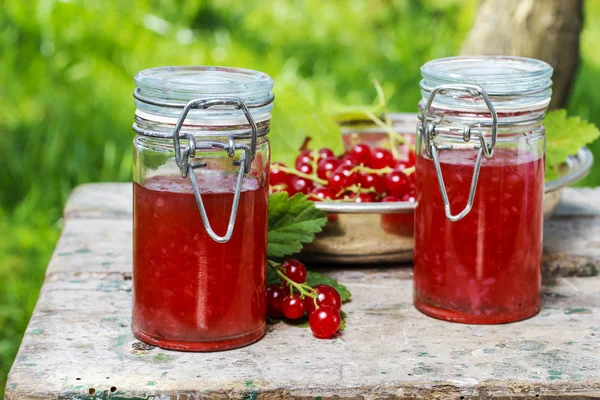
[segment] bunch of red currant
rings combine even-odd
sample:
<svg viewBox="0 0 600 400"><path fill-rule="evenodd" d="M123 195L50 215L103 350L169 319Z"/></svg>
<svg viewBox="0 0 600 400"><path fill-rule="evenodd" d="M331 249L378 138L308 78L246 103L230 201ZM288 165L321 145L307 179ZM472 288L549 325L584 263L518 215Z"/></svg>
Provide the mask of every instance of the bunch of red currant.
<svg viewBox="0 0 600 400"><path fill-rule="evenodd" d="M317 151L305 150L301 151L295 162L295 168L289 168L281 163L271 164L270 181L272 191L286 191L290 196L298 193L304 193L313 201L337 200L361 203L382 201L386 202L407 201L414 201L414 174L415 154L411 149L406 160L397 159L390 150L383 148L371 148L365 144L357 143L341 157L336 157L331 149L323 148Z"/></svg>
<svg viewBox="0 0 600 400"><path fill-rule="evenodd" d="M310 328L316 337L325 339L331 337L341 328L341 316L340 312L342 301L340 296L336 289L327 285L319 285L312 287L306 284L307 272L304 264L297 260L287 260L280 265L270 262L270 266L274 268L281 279L283 284L272 284L267 287L267 313L269 317L274 318L284 317L294 320L302 317L307 314Z"/></svg>

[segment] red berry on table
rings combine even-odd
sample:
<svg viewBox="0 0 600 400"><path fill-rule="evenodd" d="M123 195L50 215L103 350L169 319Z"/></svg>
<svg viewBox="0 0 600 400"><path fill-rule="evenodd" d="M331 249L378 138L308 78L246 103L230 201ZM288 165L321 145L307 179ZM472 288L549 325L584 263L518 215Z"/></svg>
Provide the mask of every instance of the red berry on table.
<svg viewBox="0 0 600 400"><path fill-rule="evenodd" d="M399 202L402 201L398 198L394 196L387 196L382 199L382 202Z"/></svg>
<svg viewBox="0 0 600 400"><path fill-rule="evenodd" d="M341 162L335 157L327 157L322 159L318 162L317 171L317 176L322 179L328 179L329 175L336 169L340 166Z"/></svg>
<svg viewBox="0 0 600 400"><path fill-rule="evenodd" d="M334 153L331 149L327 148L322 148L318 150L317 155L318 153L318 160L331 157L335 157Z"/></svg>
<svg viewBox="0 0 600 400"><path fill-rule="evenodd" d="M311 180L296 176L291 176L290 183L288 187L288 193L291 195L298 193L308 194L315 186Z"/></svg>
<svg viewBox="0 0 600 400"><path fill-rule="evenodd" d="M329 200L333 199L335 195L329 188L325 187L319 187L321 188L316 188L311 191L309 195L309 198L314 201L320 201Z"/></svg>
<svg viewBox="0 0 600 400"><path fill-rule="evenodd" d="M282 184L288 185L290 180L290 175L278 168L281 167L285 167L285 164L281 163L275 163L270 165L270 170L269 179L270 185L274 186L279 185L284 185Z"/></svg>
<svg viewBox="0 0 600 400"><path fill-rule="evenodd" d="M353 167L354 167L358 165L358 161L356 157L352 154L350 153L346 153L340 160L342 165L343 164L349 165Z"/></svg>
<svg viewBox="0 0 600 400"><path fill-rule="evenodd" d="M321 284L312 288L317 292L316 302L318 306L328 306L334 309L339 311L341 309L342 303L341 297L335 288L330 286ZM304 300L305 308L308 315L317 309L315 305L315 299L307 296Z"/></svg>
<svg viewBox="0 0 600 400"><path fill-rule="evenodd" d="M386 179L387 183L388 193L393 196L400 198L409 191L410 187L410 183L408 178L403 172L398 170L394 170L386 175Z"/></svg>
<svg viewBox="0 0 600 400"><path fill-rule="evenodd" d="M326 339L332 337L339 329L341 325L341 316L339 311L329 306L321 306L309 315L309 325L314 335L318 338Z"/></svg>
<svg viewBox="0 0 600 400"><path fill-rule="evenodd" d="M390 150L381 148L376 148L372 150L371 156L371 160L369 166L375 169L380 169L394 165L394 158Z"/></svg>
<svg viewBox="0 0 600 400"><path fill-rule="evenodd" d="M283 299L286 295L286 291L281 285L277 284L273 284L268 286L266 291L267 297L267 315L272 318L279 318L283 316L283 313L281 309L281 304Z"/></svg>
<svg viewBox="0 0 600 400"><path fill-rule="evenodd" d="M281 311L287 318L292 319L297 319L303 316L305 312L305 308L304 304L302 300L298 294L294 293L283 298L281 305Z"/></svg>
<svg viewBox="0 0 600 400"><path fill-rule="evenodd" d="M286 277L295 282L301 284L305 283L307 274L306 269L303 263L297 260L286 260L280 265L284 269L284 273Z"/></svg>
<svg viewBox="0 0 600 400"><path fill-rule="evenodd" d="M305 174L309 175L313 172L313 168L311 164L305 163L297 165L297 170Z"/></svg>
<svg viewBox="0 0 600 400"><path fill-rule="evenodd" d="M366 174L364 173L359 175L359 179L358 181L362 188L365 189L373 188L378 193L384 193L387 189L386 185L386 181L384 176L375 174Z"/></svg>
<svg viewBox="0 0 600 400"><path fill-rule="evenodd" d="M371 157L371 151L370 147L365 144L363 144L359 143L359 144L354 145L350 153L355 157L359 164L360 163L361 163L365 165L370 165Z"/></svg>
<svg viewBox="0 0 600 400"><path fill-rule="evenodd" d="M295 165L296 169L300 170L299 166L303 164L310 164L313 160L313 156L310 150L304 150L300 152L295 161Z"/></svg>

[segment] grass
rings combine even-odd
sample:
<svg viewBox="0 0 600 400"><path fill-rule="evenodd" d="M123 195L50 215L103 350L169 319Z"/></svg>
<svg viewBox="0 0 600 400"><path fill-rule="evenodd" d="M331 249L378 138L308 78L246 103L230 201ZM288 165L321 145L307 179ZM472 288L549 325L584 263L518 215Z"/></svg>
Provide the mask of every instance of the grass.
<svg viewBox="0 0 600 400"><path fill-rule="evenodd" d="M419 96L419 66L427 60L457 53L474 17L476 0L401 0L374 2L351 0L342 2L280 0L270 8L251 1L223 0L216 2L198 0L128 1L3 1L0 10L0 108L3 112L0 121L0 367L0 388L5 380L38 295L47 263L60 233L61 210L74 185L97 181L130 181L133 104L131 94L134 87L132 77L138 71L151 66L196 64L231 65L261 70L272 75L276 82L276 97L272 136L275 154L297 146L296 140L305 134L318 136L323 120L306 118L306 113L325 114L332 104L361 104L373 101L372 78L380 79L387 93L394 92L389 108L400 111L415 111ZM600 125L600 114L594 113L600 106L600 59L593 46L600 37L600 4L586 2L586 26L582 45L583 61L568 108L570 112L589 119ZM595 171L586 183L599 184L600 171ZM592 147L600 155L600 142Z"/></svg>

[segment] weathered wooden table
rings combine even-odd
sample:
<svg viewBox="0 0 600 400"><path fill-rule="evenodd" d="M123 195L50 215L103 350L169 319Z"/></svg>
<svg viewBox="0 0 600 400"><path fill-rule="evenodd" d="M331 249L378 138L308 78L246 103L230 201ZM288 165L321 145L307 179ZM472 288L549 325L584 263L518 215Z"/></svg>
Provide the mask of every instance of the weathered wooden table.
<svg viewBox="0 0 600 400"><path fill-rule="evenodd" d="M462 399L472 397L600 397L600 277L596 276L600 268L600 189L567 189L563 203L545 227L545 282L542 311L535 317L522 322L495 326L478 326L447 323L426 317L411 306L411 268L355 268L326 270L350 288L354 299L343 308L348 314L347 328L340 337L330 340L315 340L309 330L281 324L271 325L265 338L254 345L234 351L200 354L165 351L139 342L130 333L131 270L131 186L127 184L92 184L77 188L66 206L64 231L48 268L40 298L5 387L7 399L50 398L188 399L193 398L327 398L451 397Z"/></svg>

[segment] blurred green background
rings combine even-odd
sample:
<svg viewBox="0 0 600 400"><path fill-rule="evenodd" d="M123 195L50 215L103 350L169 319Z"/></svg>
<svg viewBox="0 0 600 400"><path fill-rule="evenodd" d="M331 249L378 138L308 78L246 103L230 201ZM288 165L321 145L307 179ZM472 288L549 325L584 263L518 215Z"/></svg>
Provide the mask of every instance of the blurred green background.
<svg viewBox="0 0 600 400"><path fill-rule="evenodd" d="M322 127L305 118L307 113L321 113L334 103L350 105L371 103L375 95L371 80L379 78L387 92L395 92L389 103L391 110L415 112L419 97L419 68L426 60L457 54L474 18L477 1L433 0L341 1L337 2L282 0L272 3L249 1L164 0L160 1L44 0L0 1L0 392L37 298L45 270L61 229L61 210L74 185L94 181L129 181L131 176L131 127L134 111L131 93L135 73L147 67L166 65L229 65L261 70L271 75L277 84L273 127L280 132L302 131L315 136ZM600 115L594 111L600 107L600 54L594 47L600 40L600 1L585 1L585 27L582 39L582 62L567 110L600 125ZM600 171L596 170L585 182L588 186L600 184ZM600 142L591 146L600 156Z"/></svg>

